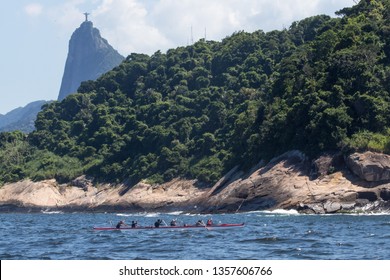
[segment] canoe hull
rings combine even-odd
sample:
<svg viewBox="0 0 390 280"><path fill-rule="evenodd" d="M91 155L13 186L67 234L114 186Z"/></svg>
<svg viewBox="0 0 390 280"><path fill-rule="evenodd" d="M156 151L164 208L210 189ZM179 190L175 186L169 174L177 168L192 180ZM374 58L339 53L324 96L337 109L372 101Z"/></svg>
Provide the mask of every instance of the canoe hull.
<svg viewBox="0 0 390 280"><path fill-rule="evenodd" d="M216 230L231 229L244 227L246 225L243 223L239 224L221 224L209 226L196 226L192 225L188 226L168 226L152 227L154 226L138 227L133 228L131 227L122 227L118 229L119 228L111 227L95 227L92 229L101 231L120 230L130 231L145 230L195 230L200 229L200 230L204 229L209 230Z"/></svg>

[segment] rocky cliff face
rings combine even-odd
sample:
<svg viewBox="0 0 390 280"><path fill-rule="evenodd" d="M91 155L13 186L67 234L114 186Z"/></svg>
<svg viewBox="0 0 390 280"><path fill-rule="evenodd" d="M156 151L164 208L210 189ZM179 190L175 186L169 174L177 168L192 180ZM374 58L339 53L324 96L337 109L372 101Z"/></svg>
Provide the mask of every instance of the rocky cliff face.
<svg viewBox="0 0 390 280"><path fill-rule="evenodd" d="M93 27L93 23L90 21L84 21L81 25L73 34L70 40L68 55L66 62L65 69L59 94L58 99L60 101L70 94L76 92L82 81L94 80L106 72L118 65L123 61L124 57L119 54L105 39L101 37L99 30Z"/></svg>
<svg viewBox="0 0 390 280"><path fill-rule="evenodd" d="M60 185L54 180L39 182L25 181L13 184L6 185L0 188L0 211L31 210L100 211L165 211L180 210L190 212L205 212L209 213L283 209L294 209L304 213L329 213L359 211L370 212L390 210L390 183L381 176L373 176L379 180L371 180L372 169L363 166L371 166L373 158L378 159L382 162L382 170L387 170L390 166L386 164L386 155L369 153L355 154L350 157L354 160L359 160L362 172L350 170L346 164L341 164L340 155L328 155L311 162L300 151L291 151L273 160L266 165L261 162L248 173L241 172L238 167L232 169L229 173L213 186L203 186L195 180L181 180L177 179L163 185L151 185L141 182L134 186L120 185L94 185L90 179L81 177L66 185ZM327 170L313 177L313 170L322 171L327 166ZM364 179L364 174L368 176L369 181ZM322 165L316 167L312 165Z"/></svg>
<svg viewBox="0 0 390 280"><path fill-rule="evenodd" d="M222 185L216 187L204 202L204 207L209 211L213 212L267 210L272 209L294 209L304 213L314 213L318 214L342 212L349 212L390 211L390 186L389 181L368 181L358 176L344 164L340 163L340 155L325 155L311 163L300 151L291 151L273 160L265 166L257 169L247 174L231 174ZM328 167L327 171L321 173L317 170L323 170L325 166L314 166L322 162ZM361 166L370 165L370 161L361 161ZM386 155L376 154L376 158L387 157ZM360 158L365 158L366 154L360 154Z"/></svg>

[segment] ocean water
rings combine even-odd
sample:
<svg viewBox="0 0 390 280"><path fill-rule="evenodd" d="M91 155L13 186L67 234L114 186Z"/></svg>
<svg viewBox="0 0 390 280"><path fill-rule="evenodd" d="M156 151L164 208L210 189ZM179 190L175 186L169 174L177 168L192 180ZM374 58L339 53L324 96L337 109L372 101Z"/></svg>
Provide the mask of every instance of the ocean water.
<svg viewBox="0 0 390 280"><path fill-rule="evenodd" d="M193 215L181 213L141 213L135 214L113 213L63 213L55 212L18 214L0 214L0 260L43 260L47 259L62 260L133 260L137 259L156 260L308 260L390 260L390 214L334 215L301 215L291 211L274 211L216 215ZM123 219L128 223L136 219L141 225L152 225L156 219L161 218L168 222L172 219L177 219L179 223L193 223L200 219L207 220L210 216L215 223L234 223L245 222L245 227L225 230L169 230L127 231L95 231L92 226L109 226Z"/></svg>

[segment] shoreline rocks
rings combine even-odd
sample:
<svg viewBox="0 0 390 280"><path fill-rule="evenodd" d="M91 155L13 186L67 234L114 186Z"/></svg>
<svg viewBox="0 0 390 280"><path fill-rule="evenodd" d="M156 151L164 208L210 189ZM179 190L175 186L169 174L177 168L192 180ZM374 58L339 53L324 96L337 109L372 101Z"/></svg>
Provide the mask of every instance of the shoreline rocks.
<svg viewBox="0 0 390 280"><path fill-rule="evenodd" d="M366 152L364 153L356 153L352 154L346 158L346 163L349 169L356 175L362 179L368 182L373 182L390 181L390 156L384 154L380 154L371 152Z"/></svg>
<svg viewBox="0 0 390 280"><path fill-rule="evenodd" d="M267 164L261 162L247 174L235 167L213 186L205 186L196 180L175 179L170 182L159 185L152 185L142 182L132 186L124 184L115 185L105 184L94 185L92 179L82 176L65 185L60 185L54 180L34 182L28 180L6 185L0 188L0 212L37 212L41 211L88 212L142 212L155 211L164 212L177 211L201 213L224 213L282 209L289 210L294 209L301 213L316 214L327 214L351 212L373 212L390 211L390 184L387 179L390 161L388 156L369 152L361 154L354 154L345 159L345 164L339 154L322 156L311 163L301 151L290 151L274 159Z"/></svg>

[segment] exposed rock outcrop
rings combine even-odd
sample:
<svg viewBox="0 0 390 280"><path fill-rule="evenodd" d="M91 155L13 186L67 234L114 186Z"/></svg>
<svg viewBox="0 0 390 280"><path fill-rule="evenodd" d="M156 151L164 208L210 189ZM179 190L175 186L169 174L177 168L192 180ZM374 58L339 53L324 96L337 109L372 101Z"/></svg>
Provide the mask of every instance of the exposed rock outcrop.
<svg viewBox="0 0 390 280"><path fill-rule="evenodd" d="M312 163L300 151L291 151L273 160L265 165L262 161L252 170L246 174L236 167L229 172L218 182L213 186L206 187L195 180L184 180L176 179L168 183L160 185L152 185L142 182L134 186L122 185L93 185L92 178L79 177L68 185L60 185L54 180L39 182L24 181L3 186L0 190L0 210L4 211L17 209L32 210L49 209L53 210L84 211L163 211L180 210L190 212L228 212L279 209L295 209L303 213L332 213L350 211L385 211L390 210L390 184L382 181L378 183L368 182L355 175L346 168L321 176L316 179L311 179ZM378 158L382 155L376 154L373 158ZM362 154L359 159L369 156Z"/></svg>
<svg viewBox="0 0 390 280"><path fill-rule="evenodd" d="M89 180L83 176L75 180L69 185L64 184L60 185L54 180L50 180L39 182L32 182L28 180L3 186L0 190L0 211L6 211L10 209L15 209L33 211L45 209L49 209L69 211L95 211L125 210L132 211L151 210L184 209L190 211L192 207L196 206L195 200L204 193L207 189L198 188L196 181L180 180L174 180L168 183L160 185L151 185L141 182L136 185L129 188L125 185L116 185L102 184L94 187Z"/></svg>
<svg viewBox="0 0 390 280"><path fill-rule="evenodd" d="M106 72L119 65L123 61L124 57L117 52L104 38L102 38L98 29L93 27L93 23L90 21L84 21L81 25L72 35L69 44L69 49L58 99L60 101L70 94L76 92L82 81L94 80Z"/></svg>
<svg viewBox="0 0 390 280"><path fill-rule="evenodd" d="M218 195L212 196L205 200L205 207L210 211L242 211L276 209L295 209L307 213L333 213L343 211L359 211L364 208L372 210L387 209L390 205L382 197L387 197L390 189L390 185L379 185L375 187L357 177L352 175L347 168L327 175L323 174L315 180L310 180L310 163L303 154L297 151L292 151L273 160L268 164L246 177L227 183L224 189ZM326 160L330 163L334 160ZM342 168L339 164L336 168Z"/></svg>
<svg viewBox="0 0 390 280"><path fill-rule="evenodd" d="M351 171L362 179L369 182L390 181L390 156L371 152L367 152L365 153L355 153L347 157L346 161L347 165Z"/></svg>
<svg viewBox="0 0 390 280"><path fill-rule="evenodd" d="M338 153L328 153L321 156L314 160L312 164L312 169L310 173L312 179L322 178L327 175L331 174L342 169L344 169L343 168L345 164L344 159L341 153L337 152Z"/></svg>

